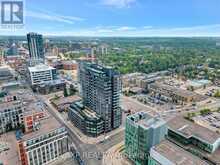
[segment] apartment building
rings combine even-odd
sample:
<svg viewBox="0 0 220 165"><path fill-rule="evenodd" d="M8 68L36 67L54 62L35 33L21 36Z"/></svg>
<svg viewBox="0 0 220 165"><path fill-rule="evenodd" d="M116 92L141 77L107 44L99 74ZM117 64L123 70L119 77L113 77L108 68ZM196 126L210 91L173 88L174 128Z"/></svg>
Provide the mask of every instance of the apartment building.
<svg viewBox="0 0 220 165"><path fill-rule="evenodd" d="M106 132L110 131L113 129L118 128L121 124L122 116L122 112L120 106L121 83L121 77L119 73L110 68L105 67L95 64L84 62L80 62L78 72L79 76L78 74L80 85L80 93L82 97L83 101L83 104L91 110L95 111L98 114L102 117L105 123L105 124L104 128Z"/></svg>
<svg viewBox="0 0 220 165"><path fill-rule="evenodd" d="M68 110L68 115L69 119L73 122L75 126L79 128L83 133L89 136L96 137L102 133L104 132L104 122L100 115L98 115L95 111L91 111L91 110L83 106L82 101L77 101L70 105L70 106Z"/></svg>
<svg viewBox="0 0 220 165"><path fill-rule="evenodd" d="M43 36L41 34L33 33L28 33L27 36L28 45L30 57L30 64L32 65L36 65L40 63L44 63L45 57L44 53Z"/></svg>
<svg viewBox="0 0 220 165"><path fill-rule="evenodd" d="M23 112L24 110L21 102L17 100L12 100L14 101L9 101L1 103L0 104L0 134L7 132L20 127L23 125Z"/></svg>
<svg viewBox="0 0 220 165"><path fill-rule="evenodd" d="M51 116L50 116L34 123L33 132L26 134L25 135L20 137L18 142L21 165L39 165L48 164L54 161L60 157L62 155L69 151L69 147L68 136L67 132L64 126L62 126L56 119Z"/></svg>

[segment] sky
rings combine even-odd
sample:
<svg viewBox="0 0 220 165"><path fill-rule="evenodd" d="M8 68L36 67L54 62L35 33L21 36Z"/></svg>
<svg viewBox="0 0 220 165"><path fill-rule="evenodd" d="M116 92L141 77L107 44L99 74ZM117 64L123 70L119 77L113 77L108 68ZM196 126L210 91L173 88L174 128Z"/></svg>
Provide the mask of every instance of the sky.
<svg viewBox="0 0 220 165"><path fill-rule="evenodd" d="M154 37L179 36L183 37L200 36L220 36L220 0L25 0L24 15L25 23L23 29L2 29L0 26L0 35L24 35L28 32L37 32L44 35L63 36L109 36Z"/></svg>

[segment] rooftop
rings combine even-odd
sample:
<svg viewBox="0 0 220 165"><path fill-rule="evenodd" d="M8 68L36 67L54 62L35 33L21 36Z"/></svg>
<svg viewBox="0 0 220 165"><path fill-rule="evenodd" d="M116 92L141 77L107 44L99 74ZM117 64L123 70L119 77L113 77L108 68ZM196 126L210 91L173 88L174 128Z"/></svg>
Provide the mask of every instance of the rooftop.
<svg viewBox="0 0 220 165"><path fill-rule="evenodd" d="M20 106L22 105L20 101L16 100L17 101L13 101L0 103L0 112L6 109L11 109L9 108L13 107L17 106L15 107Z"/></svg>
<svg viewBox="0 0 220 165"><path fill-rule="evenodd" d="M143 112L138 112L135 114L127 117L128 120L131 121L136 124L143 127L148 128L155 128L165 124L166 122L162 119L157 117L153 117L148 114L149 113Z"/></svg>
<svg viewBox="0 0 220 165"><path fill-rule="evenodd" d="M202 79L204 80L195 80L189 81L189 85L197 87L206 85L212 83L210 82L212 81L208 80Z"/></svg>
<svg viewBox="0 0 220 165"><path fill-rule="evenodd" d="M62 104L66 104L71 103L77 101L81 99L79 96L73 95L75 96L63 97L52 101L54 105L55 104L57 106L61 105Z"/></svg>
<svg viewBox="0 0 220 165"><path fill-rule="evenodd" d="M209 164L199 158L186 151L183 149L172 143L167 140L164 140L158 145L152 148L152 150L153 150L161 154L161 155L169 160L175 164L180 165L207 165Z"/></svg>
<svg viewBox="0 0 220 165"><path fill-rule="evenodd" d="M210 130L210 129L203 127L195 123L183 118L182 116L177 116L168 122L168 125L169 129L173 130L187 138L194 137L198 137L196 138L202 139L202 140L212 144L217 141L220 137L220 134Z"/></svg>
<svg viewBox="0 0 220 165"><path fill-rule="evenodd" d="M5 165L18 165L20 164L18 150L17 146L17 142L15 132L8 132L10 133L6 133L0 136L0 162L1 162Z"/></svg>
<svg viewBox="0 0 220 165"><path fill-rule="evenodd" d="M25 141L26 141L33 138L46 134L63 126L53 117L48 114L48 117L47 118L43 118L43 119L39 121L39 129L33 132L25 134L26 135L22 136L22 140Z"/></svg>
<svg viewBox="0 0 220 165"><path fill-rule="evenodd" d="M30 72L38 72L42 71L56 69L52 67L44 64L40 64L33 67L30 67L28 68Z"/></svg>
<svg viewBox="0 0 220 165"><path fill-rule="evenodd" d="M60 79L56 79L54 80L42 82L41 86L48 85L50 86L53 85L65 84L65 81Z"/></svg>
<svg viewBox="0 0 220 165"><path fill-rule="evenodd" d="M114 70L110 67L106 67L105 65L105 67L97 64L86 62L81 62L81 66L82 64L84 68L85 67L95 73L100 74L104 74L109 76L109 75L113 76L111 75L119 75L119 72L118 72Z"/></svg>
<svg viewBox="0 0 220 165"><path fill-rule="evenodd" d="M178 94L179 95L183 96L184 97L194 96L199 95L195 93L187 90L185 90L175 87L161 83L155 83L153 84L152 85L152 86L156 86L156 88L168 90Z"/></svg>
<svg viewBox="0 0 220 165"><path fill-rule="evenodd" d="M0 80L9 79L13 78L13 75L10 68L7 66L0 66Z"/></svg>
<svg viewBox="0 0 220 165"><path fill-rule="evenodd" d="M168 91L170 91L176 94L177 95L179 95L183 97L194 97L194 99L197 99L195 100L200 101L206 99L206 97L204 96L191 91L179 88L169 85L168 85L161 83L153 83L155 84L151 84L151 88L152 87L159 89L162 89Z"/></svg>
<svg viewBox="0 0 220 165"><path fill-rule="evenodd" d="M29 115L37 113L44 112L46 116L47 112L44 106L41 102L37 101L36 102L32 102L26 105L25 108L24 115Z"/></svg>
<svg viewBox="0 0 220 165"><path fill-rule="evenodd" d="M100 117L96 112L91 110L88 108L84 106L83 105L82 101L80 100L81 101L77 101L72 104L71 104L70 108L77 112L80 116L88 118L92 120L96 119L94 120L100 119Z"/></svg>
<svg viewBox="0 0 220 165"><path fill-rule="evenodd" d="M78 63L74 60L66 60L61 62L63 63L61 64L68 65L76 64Z"/></svg>

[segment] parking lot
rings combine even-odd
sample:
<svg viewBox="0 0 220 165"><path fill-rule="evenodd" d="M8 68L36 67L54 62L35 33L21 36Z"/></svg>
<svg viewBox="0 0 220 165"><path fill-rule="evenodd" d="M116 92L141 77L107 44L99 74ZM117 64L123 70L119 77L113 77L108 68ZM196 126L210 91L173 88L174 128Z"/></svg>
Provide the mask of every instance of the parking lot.
<svg viewBox="0 0 220 165"><path fill-rule="evenodd" d="M180 105L176 105L170 102L166 102L164 101L151 96L148 94L141 94L139 95L135 95L130 98L135 99L140 102L148 106L152 107L156 109L160 112L162 113L170 111L171 113L171 111L176 112L174 111L178 111L183 107Z"/></svg>
<svg viewBox="0 0 220 165"><path fill-rule="evenodd" d="M220 131L220 112L216 111L217 112L211 112L210 114L202 116L203 115L199 115L193 118L195 122L214 131Z"/></svg>
<svg viewBox="0 0 220 165"><path fill-rule="evenodd" d="M210 96L214 96L215 93L219 90L220 90L220 87L213 85L208 87L195 90L196 93L203 95Z"/></svg>

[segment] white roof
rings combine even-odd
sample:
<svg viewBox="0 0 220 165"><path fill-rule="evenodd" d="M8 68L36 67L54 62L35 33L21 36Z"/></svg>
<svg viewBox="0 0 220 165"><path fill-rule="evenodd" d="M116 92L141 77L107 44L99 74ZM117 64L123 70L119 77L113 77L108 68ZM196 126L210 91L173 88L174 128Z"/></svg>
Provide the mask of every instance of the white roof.
<svg viewBox="0 0 220 165"><path fill-rule="evenodd" d="M30 67L28 68L30 72L34 72L43 71L56 69L52 67L44 64L40 64L33 67Z"/></svg>

